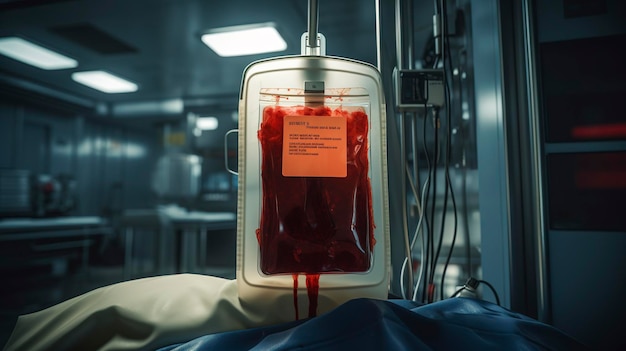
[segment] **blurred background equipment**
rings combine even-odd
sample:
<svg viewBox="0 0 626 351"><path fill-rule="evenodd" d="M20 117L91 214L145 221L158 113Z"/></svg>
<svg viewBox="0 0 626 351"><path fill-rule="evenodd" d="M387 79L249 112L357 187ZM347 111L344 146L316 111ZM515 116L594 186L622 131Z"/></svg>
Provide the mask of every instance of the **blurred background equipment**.
<svg viewBox="0 0 626 351"><path fill-rule="evenodd" d="M201 182L202 161L200 156L175 152L170 152L160 157L157 163L152 184L153 189L162 201L180 202L184 203L196 198L199 193Z"/></svg>
<svg viewBox="0 0 626 351"><path fill-rule="evenodd" d="M8 169L0 169L0 216L4 217L21 216L29 215L33 213L32 204L32 199L31 175L28 170Z"/></svg>
<svg viewBox="0 0 626 351"><path fill-rule="evenodd" d="M45 174L37 174L33 181L33 211L35 215L39 217L48 216L56 216L69 214L71 210L75 209L77 204L77 187L75 179L69 175L65 175L53 176Z"/></svg>
<svg viewBox="0 0 626 351"><path fill-rule="evenodd" d="M47 174L33 174L27 170L3 169L0 172L0 217L43 217L67 215L77 207L77 186L76 181L72 176L65 174L54 176Z"/></svg>

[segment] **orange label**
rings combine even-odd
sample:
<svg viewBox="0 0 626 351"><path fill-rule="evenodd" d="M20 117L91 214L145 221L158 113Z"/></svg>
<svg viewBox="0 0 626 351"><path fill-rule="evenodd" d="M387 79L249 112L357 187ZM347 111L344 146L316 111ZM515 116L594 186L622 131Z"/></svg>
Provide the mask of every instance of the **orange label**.
<svg viewBox="0 0 626 351"><path fill-rule="evenodd" d="M326 116L285 116L283 125L283 155L282 172L283 176L322 177L347 177L347 137L346 118L341 116L330 117Z"/></svg>

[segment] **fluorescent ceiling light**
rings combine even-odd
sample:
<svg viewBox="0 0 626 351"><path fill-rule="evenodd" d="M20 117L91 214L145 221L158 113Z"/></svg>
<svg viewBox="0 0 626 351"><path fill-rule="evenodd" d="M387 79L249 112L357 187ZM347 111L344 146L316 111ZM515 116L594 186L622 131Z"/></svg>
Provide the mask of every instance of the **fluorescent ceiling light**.
<svg viewBox="0 0 626 351"><path fill-rule="evenodd" d="M0 38L0 53L11 58L36 67L47 70L52 70L73 68L78 66L78 62L75 60L20 38L15 37Z"/></svg>
<svg viewBox="0 0 626 351"><path fill-rule="evenodd" d="M267 24L238 26L219 28L202 35L201 40L220 56L224 57L239 56L263 53L282 51L286 50L287 46L286 42L271 23Z"/></svg>
<svg viewBox="0 0 626 351"><path fill-rule="evenodd" d="M198 117L196 121L196 127L201 130L214 130L218 128L219 122L217 118L215 117Z"/></svg>
<svg viewBox="0 0 626 351"><path fill-rule="evenodd" d="M104 71L97 70L95 71L90 71L76 72L72 74L72 79L77 82L106 93L120 93L135 92L138 88L137 84L126 80L111 74Z"/></svg>
<svg viewBox="0 0 626 351"><path fill-rule="evenodd" d="M158 101L147 101L133 102L117 103L112 106L112 115L121 117L124 116L157 115L174 115L182 113L184 109L184 103L182 99L177 98Z"/></svg>

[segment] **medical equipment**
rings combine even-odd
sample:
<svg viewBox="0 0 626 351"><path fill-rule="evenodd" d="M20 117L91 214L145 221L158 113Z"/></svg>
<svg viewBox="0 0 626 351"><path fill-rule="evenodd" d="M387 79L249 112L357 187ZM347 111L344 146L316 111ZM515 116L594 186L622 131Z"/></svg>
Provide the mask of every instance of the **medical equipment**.
<svg viewBox="0 0 626 351"><path fill-rule="evenodd" d="M380 73L373 65L345 58L325 56L325 39L316 29L316 14L310 15L309 31L302 36L302 55L260 60L249 65L244 72L239 107L239 160L237 280L240 298L244 303L295 307L276 309L275 313L283 320L297 319L307 311L309 317L325 312L350 299L361 297L386 299L388 295L390 260L387 188L385 103Z"/></svg>

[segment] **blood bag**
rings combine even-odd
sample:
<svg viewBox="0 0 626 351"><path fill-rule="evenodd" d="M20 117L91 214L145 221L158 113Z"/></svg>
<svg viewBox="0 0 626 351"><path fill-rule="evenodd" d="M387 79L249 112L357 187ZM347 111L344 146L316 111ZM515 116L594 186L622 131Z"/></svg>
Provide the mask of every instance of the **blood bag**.
<svg viewBox="0 0 626 351"><path fill-rule="evenodd" d="M240 298L244 303L273 305L280 320L292 320L325 312L350 299L362 297L386 299L389 282L389 231L387 197L385 104L380 75L377 69L369 64L342 58L323 56L292 56L275 58L251 63L244 72L239 108L237 277Z"/></svg>

